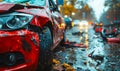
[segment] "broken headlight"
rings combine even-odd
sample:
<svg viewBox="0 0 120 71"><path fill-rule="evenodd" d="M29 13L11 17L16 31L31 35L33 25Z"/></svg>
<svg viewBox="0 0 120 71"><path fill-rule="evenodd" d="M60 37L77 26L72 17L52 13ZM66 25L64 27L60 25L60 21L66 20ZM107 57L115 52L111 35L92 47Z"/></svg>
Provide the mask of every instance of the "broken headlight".
<svg viewBox="0 0 120 71"><path fill-rule="evenodd" d="M0 30L10 30L19 29L24 27L32 20L33 16L29 14L19 13L12 13L10 14L0 15Z"/></svg>

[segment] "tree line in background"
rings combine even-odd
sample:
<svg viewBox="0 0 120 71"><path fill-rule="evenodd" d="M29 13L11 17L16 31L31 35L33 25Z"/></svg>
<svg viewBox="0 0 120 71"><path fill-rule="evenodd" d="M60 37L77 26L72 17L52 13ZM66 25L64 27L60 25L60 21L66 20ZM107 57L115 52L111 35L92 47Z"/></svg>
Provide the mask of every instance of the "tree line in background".
<svg viewBox="0 0 120 71"><path fill-rule="evenodd" d="M85 19L89 21L95 21L94 10L93 12L92 8L88 7L90 6L84 1L86 0L64 0L64 4L61 6L60 7L60 12L64 15L66 15L74 19L78 19L82 20ZM101 17L100 20L108 20L110 24L110 21L112 21L116 19L120 20L120 1L118 0L106 0L105 5L105 6L109 6L108 12L107 10ZM78 5L79 8L76 8L75 5ZM72 17L72 13L75 13L74 17L73 15Z"/></svg>
<svg viewBox="0 0 120 71"><path fill-rule="evenodd" d="M74 19L80 19L80 20L84 19L88 20L88 21L93 19L92 10L87 4L83 3L83 1L78 2L77 0L64 0L64 2L63 6L60 6L60 12L65 16L66 15ZM77 3L80 7L81 5L81 8L76 8L75 6ZM73 15L72 17L72 13L75 13L74 17ZM92 16L92 17L91 18L91 16Z"/></svg>

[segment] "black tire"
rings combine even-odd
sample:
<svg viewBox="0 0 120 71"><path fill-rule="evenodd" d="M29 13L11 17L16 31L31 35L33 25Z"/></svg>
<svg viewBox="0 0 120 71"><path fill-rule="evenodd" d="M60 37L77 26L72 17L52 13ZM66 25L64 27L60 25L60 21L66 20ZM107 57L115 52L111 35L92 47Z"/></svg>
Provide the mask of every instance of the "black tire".
<svg viewBox="0 0 120 71"><path fill-rule="evenodd" d="M40 34L39 33L40 43L40 54L39 59L38 70L36 71L49 71L51 67L52 65L51 66L53 57L53 52L51 51L51 47L53 43L53 40L50 28L47 26L45 26L42 30ZM49 70L45 70L48 69L49 69Z"/></svg>
<svg viewBox="0 0 120 71"><path fill-rule="evenodd" d="M102 38L103 38L104 41L107 41L106 30L107 29L103 29L101 33L100 33Z"/></svg>
<svg viewBox="0 0 120 71"><path fill-rule="evenodd" d="M118 36L117 35L117 34L113 32L113 33L106 34L106 29L103 29L101 33L101 35L103 38L103 39L107 40L107 38L110 38Z"/></svg>

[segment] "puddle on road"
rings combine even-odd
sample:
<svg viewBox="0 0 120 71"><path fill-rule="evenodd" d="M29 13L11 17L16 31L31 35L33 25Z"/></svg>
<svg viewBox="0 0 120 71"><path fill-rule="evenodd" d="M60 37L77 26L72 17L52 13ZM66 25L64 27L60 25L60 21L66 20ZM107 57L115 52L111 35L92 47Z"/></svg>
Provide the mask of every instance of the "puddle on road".
<svg viewBox="0 0 120 71"><path fill-rule="evenodd" d="M64 46L60 46L60 48L64 48L64 51L60 51L56 53L55 58L56 59L60 61L62 65L65 63L69 64L71 66L76 70L74 71L120 71L119 69L120 67L120 57L119 52L120 54L120 47L119 49L120 45L118 44L114 44L110 45L106 43L102 42L103 41L99 35L95 35L94 31L92 30L94 29L89 29L88 33L85 33L81 35L81 34L76 35L72 35L73 29L66 32L68 33L65 34L70 34L66 36L69 41L76 41L78 43L83 43L89 47L87 48L79 48L81 47L75 48L65 48ZM95 60L95 56L94 59L93 59L87 56L94 50L97 50L96 53L101 56L103 56L103 60L99 60L100 57L98 55L98 59ZM114 60L118 62L119 63L115 63Z"/></svg>

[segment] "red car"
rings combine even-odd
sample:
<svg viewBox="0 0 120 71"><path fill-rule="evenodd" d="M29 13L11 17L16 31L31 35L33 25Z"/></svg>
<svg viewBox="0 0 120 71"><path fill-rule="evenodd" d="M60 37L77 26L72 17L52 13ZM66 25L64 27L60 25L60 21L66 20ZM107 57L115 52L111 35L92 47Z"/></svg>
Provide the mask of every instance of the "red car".
<svg viewBox="0 0 120 71"><path fill-rule="evenodd" d="M60 43L64 36L65 25L63 22L63 20L58 10L56 3L55 4L53 0L2 0L4 1L0 2L0 71L36 71L39 67L40 71L42 71L47 68L46 67L50 65L52 61L52 50Z"/></svg>
<svg viewBox="0 0 120 71"><path fill-rule="evenodd" d="M103 26L101 23L99 24L95 24L94 28L96 33L101 33L103 28L102 26Z"/></svg>

